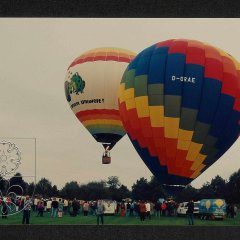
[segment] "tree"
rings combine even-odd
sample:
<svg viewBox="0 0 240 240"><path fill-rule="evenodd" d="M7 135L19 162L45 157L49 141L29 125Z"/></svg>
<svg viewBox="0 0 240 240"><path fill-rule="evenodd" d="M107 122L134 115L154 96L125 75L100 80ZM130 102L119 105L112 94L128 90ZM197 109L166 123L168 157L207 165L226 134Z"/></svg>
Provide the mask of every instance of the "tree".
<svg viewBox="0 0 240 240"><path fill-rule="evenodd" d="M106 199L110 198L109 193L107 190L107 185L105 181L101 181L97 182L98 181L94 181L87 184L83 185L80 186L80 193L81 199L87 200L91 200Z"/></svg>
<svg viewBox="0 0 240 240"><path fill-rule="evenodd" d="M152 176L150 181L149 184L149 195L148 199L154 202L156 202L159 198L163 198L166 199L167 197L167 193L166 191L160 183L158 179L154 176Z"/></svg>
<svg viewBox="0 0 240 240"><path fill-rule="evenodd" d="M221 198L225 199L227 193L226 188L227 187L226 182L223 178L218 175L216 177L211 180L211 186L213 193L214 191L215 198Z"/></svg>
<svg viewBox="0 0 240 240"><path fill-rule="evenodd" d="M51 182L47 179L46 178L42 178L36 185L35 194L40 194L43 198L48 197L53 197L51 196L52 190L52 186Z"/></svg>
<svg viewBox="0 0 240 240"><path fill-rule="evenodd" d="M133 184L132 189L132 195L133 199L138 200L147 200L149 197L149 185L147 181L148 180L142 177L138 180L137 180L135 184Z"/></svg>
<svg viewBox="0 0 240 240"><path fill-rule="evenodd" d="M198 190L191 186L192 185L187 185L185 188L180 191L179 192L176 197L177 202L189 202L187 201L192 200L197 201L198 199Z"/></svg>
<svg viewBox="0 0 240 240"><path fill-rule="evenodd" d="M7 192L9 187L9 184L7 180L3 178L0 178L0 198L2 194L3 195L6 195Z"/></svg>
<svg viewBox="0 0 240 240"><path fill-rule="evenodd" d="M20 173L16 173L9 181L11 187L12 186L10 191L13 192L18 195L25 194L26 192L27 186L28 188L28 183L26 183L23 179L21 174ZM14 187L15 186L17 187Z"/></svg>
<svg viewBox="0 0 240 240"><path fill-rule="evenodd" d="M56 185L53 185L52 189L51 190L51 196L58 196L59 194L59 192Z"/></svg>
<svg viewBox="0 0 240 240"><path fill-rule="evenodd" d="M137 181L132 187L132 195L133 199L138 200L149 200L154 202L158 200L160 197L165 198L167 197L167 193L156 177L152 176L150 181L148 183L147 179L143 178L143 177L138 180Z"/></svg>
<svg viewBox="0 0 240 240"><path fill-rule="evenodd" d="M199 199L204 199L204 198L208 199L215 198L215 194L213 188L213 186L208 182L204 184L202 184L204 185L200 188L198 196L199 196Z"/></svg>
<svg viewBox="0 0 240 240"><path fill-rule="evenodd" d="M131 197L131 193L127 187L128 186L122 185L117 176L110 176L109 178L108 176L108 181L106 182L108 187L107 190L109 198L114 200L121 201L123 200L121 199L129 198Z"/></svg>
<svg viewBox="0 0 240 240"><path fill-rule="evenodd" d="M79 197L80 189L79 185L76 181L72 181L70 182L65 184L65 185L61 191L60 192L60 196L64 198L70 199L79 198L80 196Z"/></svg>
<svg viewBox="0 0 240 240"><path fill-rule="evenodd" d="M128 186L122 185L117 189L116 194L112 199L119 201L122 201L122 199L130 198L131 197L131 193L129 189L126 187Z"/></svg>
<svg viewBox="0 0 240 240"><path fill-rule="evenodd" d="M116 176L112 176L108 177L108 179L107 184L109 188L110 189L118 189L121 185L121 184L118 177Z"/></svg>
<svg viewBox="0 0 240 240"><path fill-rule="evenodd" d="M229 181L227 184L227 193L228 191L227 197L227 201L230 203L239 203L240 201L240 169L238 171L234 173L230 176Z"/></svg>
<svg viewBox="0 0 240 240"><path fill-rule="evenodd" d="M27 190L26 189L27 195L32 196L33 196L33 195L35 191L35 185L33 182L29 184Z"/></svg>

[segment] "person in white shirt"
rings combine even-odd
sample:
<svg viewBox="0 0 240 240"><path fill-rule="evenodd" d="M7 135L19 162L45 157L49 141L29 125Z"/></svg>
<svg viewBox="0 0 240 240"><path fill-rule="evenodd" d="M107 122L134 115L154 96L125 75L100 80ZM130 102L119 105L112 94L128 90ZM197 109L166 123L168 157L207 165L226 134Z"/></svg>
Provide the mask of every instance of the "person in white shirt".
<svg viewBox="0 0 240 240"><path fill-rule="evenodd" d="M36 198L34 199L34 203L33 210L36 211L37 211L37 207L39 200L40 199Z"/></svg>
<svg viewBox="0 0 240 240"><path fill-rule="evenodd" d="M151 212L151 207L149 201L147 201L145 205L146 205L146 218L147 216L150 220L151 219L151 215L150 210Z"/></svg>
<svg viewBox="0 0 240 240"><path fill-rule="evenodd" d="M67 214L68 210L69 203L67 199L64 199L64 201L63 205L64 203L63 207L63 211L65 215Z"/></svg>
<svg viewBox="0 0 240 240"><path fill-rule="evenodd" d="M51 208L51 207L52 202L50 198L47 202L47 212L50 212Z"/></svg>

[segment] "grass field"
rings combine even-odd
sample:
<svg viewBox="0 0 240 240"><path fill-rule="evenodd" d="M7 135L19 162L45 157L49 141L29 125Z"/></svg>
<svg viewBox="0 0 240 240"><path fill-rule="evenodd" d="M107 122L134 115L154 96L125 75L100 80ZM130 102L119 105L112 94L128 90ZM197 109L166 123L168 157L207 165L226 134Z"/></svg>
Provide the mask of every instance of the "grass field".
<svg viewBox="0 0 240 240"><path fill-rule="evenodd" d="M104 224L109 225L180 225L184 226L189 224L186 217L166 217L162 216L159 219L153 216L151 220L147 219L143 222L140 221L140 219L132 216L130 217L126 217L122 218L121 216L104 216ZM59 225L62 224L75 224L96 225L96 216L87 216L79 215L76 217L72 217L68 215L64 216L61 218L51 218L50 213L44 213L44 217L37 217L35 212L31 212L30 223L36 225L40 224L44 224L48 225L55 224ZM236 225L240 226L240 213L236 218L232 219L231 218L227 218L222 221L218 220L202 220L195 217L195 225L202 225L219 226ZM11 215L6 219L0 218L0 224L21 224L22 218L22 214Z"/></svg>

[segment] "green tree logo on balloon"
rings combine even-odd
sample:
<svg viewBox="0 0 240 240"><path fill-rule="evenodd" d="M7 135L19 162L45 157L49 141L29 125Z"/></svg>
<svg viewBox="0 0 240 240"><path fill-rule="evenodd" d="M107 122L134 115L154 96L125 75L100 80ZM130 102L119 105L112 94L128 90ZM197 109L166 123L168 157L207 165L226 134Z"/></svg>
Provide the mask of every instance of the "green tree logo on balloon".
<svg viewBox="0 0 240 240"><path fill-rule="evenodd" d="M78 96L80 91L82 94L85 87L85 82L78 73L77 71L76 73L72 75L71 80L70 82L66 81L65 84L65 92L68 103L69 102L71 101L71 97L70 94L75 93L76 93Z"/></svg>

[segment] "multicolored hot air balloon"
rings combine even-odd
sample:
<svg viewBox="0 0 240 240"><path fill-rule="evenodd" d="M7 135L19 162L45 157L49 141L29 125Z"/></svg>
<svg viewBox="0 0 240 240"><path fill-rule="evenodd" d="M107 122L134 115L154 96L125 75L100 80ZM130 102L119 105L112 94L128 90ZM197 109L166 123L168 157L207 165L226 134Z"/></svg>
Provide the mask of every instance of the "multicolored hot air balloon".
<svg viewBox="0 0 240 240"><path fill-rule="evenodd" d="M103 163L110 163L109 150L126 134L120 118L118 104L118 88L124 71L135 55L133 52L124 49L114 48L97 48L86 52L81 55L72 62L68 69L65 80L65 92L66 98L72 110L81 123L82 123L94 138L103 145L106 151L103 157Z"/></svg>
<svg viewBox="0 0 240 240"><path fill-rule="evenodd" d="M152 173L165 185L186 185L201 174L224 154L237 139L240 131L239 121L240 117L240 64L230 55L219 49L208 44L193 40L179 39L174 39L158 43L145 49L135 57L126 70L122 79L119 92L119 108L124 127L138 153Z"/></svg>

